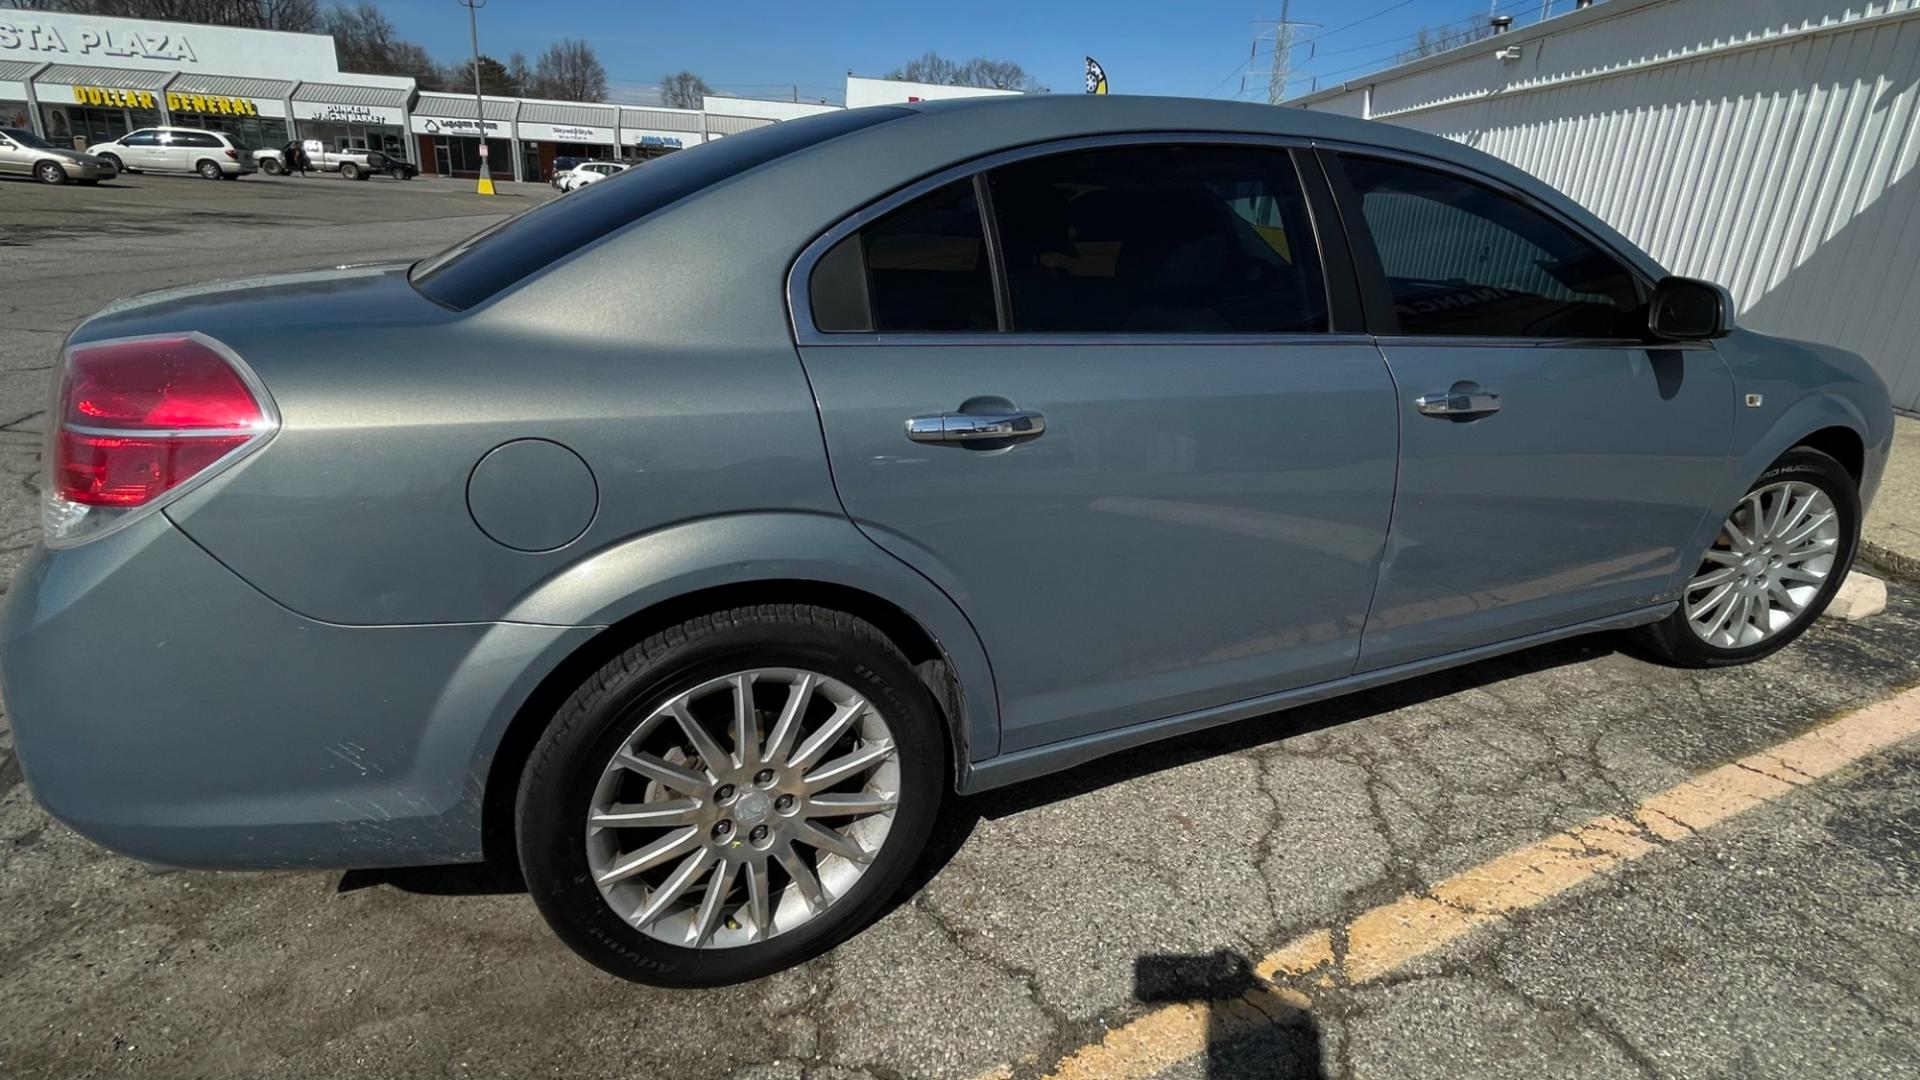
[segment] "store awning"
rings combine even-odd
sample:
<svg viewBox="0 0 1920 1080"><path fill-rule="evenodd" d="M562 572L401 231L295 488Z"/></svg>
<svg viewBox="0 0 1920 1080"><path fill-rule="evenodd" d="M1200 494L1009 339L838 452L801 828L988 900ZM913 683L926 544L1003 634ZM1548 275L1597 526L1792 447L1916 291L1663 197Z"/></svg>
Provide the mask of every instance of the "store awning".
<svg viewBox="0 0 1920 1080"><path fill-rule="evenodd" d="M282 99L287 98L295 85L294 81L243 77L196 74L183 74L168 87L170 92L232 97Z"/></svg>
<svg viewBox="0 0 1920 1080"><path fill-rule="evenodd" d="M159 90L176 74L171 71L146 71L85 65L55 64L34 78L35 85L87 86L118 89Z"/></svg>
<svg viewBox="0 0 1920 1080"><path fill-rule="evenodd" d="M433 117L471 120L475 118L475 98L471 95L460 95L431 92L422 92L413 110L415 115ZM485 99L486 119L491 120L508 121L513 119L517 100L489 98Z"/></svg>
<svg viewBox="0 0 1920 1080"><path fill-rule="evenodd" d="M694 111L622 107L621 112L621 126L625 128L648 129L658 131L699 132L703 130L701 113Z"/></svg>
<svg viewBox="0 0 1920 1080"><path fill-rule="evenodd" d="M38 61L0 61L0 99L24 99L26 92L25 85L29 77L43 63Z"/></svg>
<svg viewBox="0 0 1920 1080"><path fill-rule="evenodd" d="M396 109L404 108L412 91L405 88L352 84L309 82L300 82L291 95L294 101L350 106L363 106Z"/></svg>
<svg viewBox="0 0 1920 1080"><path fill-rule="evenodd" d="M769 118L733 116L714 114L709 114L707 131L712 134L721 135L734 134L777 123Z"/></svg>

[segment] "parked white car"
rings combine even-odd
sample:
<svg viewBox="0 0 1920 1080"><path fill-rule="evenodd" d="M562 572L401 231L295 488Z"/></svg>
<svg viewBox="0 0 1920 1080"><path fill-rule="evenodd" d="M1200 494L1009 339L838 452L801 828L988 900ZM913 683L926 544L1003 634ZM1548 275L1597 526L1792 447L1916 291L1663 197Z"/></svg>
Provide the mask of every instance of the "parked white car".
<svg viewBox="0 0 1920 1080"><path fill-rule="evenodd" d="M556 177L555 185L561 192L568 192L624 171L632 166L616 162L585 162L578 165L573 169Z"/></svg>
<svg viewBox="0 0 1920 1080"><path fill-rule="evenodd" d="M119 172L175 171L196 173L206 179L234 179L257 171L252 153L224 133L199 129L171 127L141 128L112 140L91 145L87 152L109 163Z"/></svg>

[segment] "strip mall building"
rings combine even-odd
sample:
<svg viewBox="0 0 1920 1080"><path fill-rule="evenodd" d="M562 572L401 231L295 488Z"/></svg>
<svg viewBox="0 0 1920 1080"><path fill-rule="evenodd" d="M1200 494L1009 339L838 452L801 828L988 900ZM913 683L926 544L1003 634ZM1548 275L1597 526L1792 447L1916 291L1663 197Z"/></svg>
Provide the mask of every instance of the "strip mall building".
<svg viewBox="0 0 1920 1080"><path fill-rule="evenodd" d="M549 178L555 157L645 158L782 120L834 109L830 106L710 97L699 110L488 97L479 116L474 96L420 91L413 79L342 72L330 36L23 10L0 10L0 126L27 128L58 144L84 147L146 126L175 125L224 131L249 148L279 147L290 139L319 140L333 148L372 148L405 155L431 175L477 176L483 137L495 177L537 181Z"/></svg>

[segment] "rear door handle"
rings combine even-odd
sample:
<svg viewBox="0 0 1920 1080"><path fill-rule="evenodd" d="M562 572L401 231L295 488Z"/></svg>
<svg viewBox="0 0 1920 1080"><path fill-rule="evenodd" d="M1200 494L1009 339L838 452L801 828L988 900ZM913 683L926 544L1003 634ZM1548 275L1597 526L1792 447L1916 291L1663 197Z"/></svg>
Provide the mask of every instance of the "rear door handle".
<svg viewBox="0 0 1920 1080"><path fill-rule="evenodd" d="M1045 430L1045 419L1040 413L1028 411L993 413L948 413L915 417L906 420L906 435L913 442L938 444L961 444L994 441L1028 440L1039 437Z"/></svg>
<svg viewBox="0 0 1920 1080"><path fill-rule="evenodd" d="M1487 392L1474 383L1456 383L1449 391L1427 393L1416 399L1416 408L1423 415L1460 417L1488 414L1499 411L1501 404L1500 395Z"/></svg>

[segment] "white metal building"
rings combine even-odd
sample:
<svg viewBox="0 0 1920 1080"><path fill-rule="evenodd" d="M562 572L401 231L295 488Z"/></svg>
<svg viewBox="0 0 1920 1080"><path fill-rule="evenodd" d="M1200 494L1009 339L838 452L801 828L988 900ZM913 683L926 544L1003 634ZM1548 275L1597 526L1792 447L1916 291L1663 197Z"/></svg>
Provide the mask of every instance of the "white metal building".
<svg viewBox="0 0 1920 1080"><path fill-rule="evenodd" d="M1897 407L1920 411L1920 15L1920 0L1612 0L1289 102L1417 128L1477 147L1541 177L1618 228L1676 273L1716 280L1730 288L1741 306L1741 323L1759 330L1841 345L1868 357L1889 381Z"/></svg>

